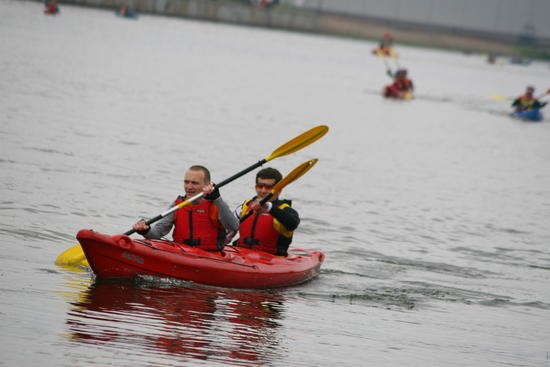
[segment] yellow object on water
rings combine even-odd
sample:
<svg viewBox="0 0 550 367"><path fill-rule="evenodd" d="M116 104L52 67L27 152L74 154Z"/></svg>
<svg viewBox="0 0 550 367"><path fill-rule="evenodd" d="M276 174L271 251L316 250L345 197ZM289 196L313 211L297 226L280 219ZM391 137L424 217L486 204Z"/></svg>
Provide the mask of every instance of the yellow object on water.
<svg viewBox="0 0 550 367"><path fill-rule="evenodd" d="M494 100L512 100L515 98L511 97L502 95L492 95L488 97Z"/></svg>
<svg viewBox="0 0 550 367"><path fill-rule="evenodd" d="M402 98L406 100L410 100L414 98L413 94L411 93L413 92L408 91L403 93L403 97Z"/></svg>
<svg viewBox="0 0 550 367"><path fill-rule="evenodd" d="M55 264L61 266L79 266L90 267L88 262L83 251L82 247L77 242L77 244L69 248L59 255L55 261Z"/></svg>
<svg viewBox="0 0 550 367"><path fill-rule="evenodd" d="M393 59L397 58L397 53L390 47L386 47L388 48L378 48L373 50L373 53L378 56L381 57L385 58L386 57L395 58Z"/></svg>

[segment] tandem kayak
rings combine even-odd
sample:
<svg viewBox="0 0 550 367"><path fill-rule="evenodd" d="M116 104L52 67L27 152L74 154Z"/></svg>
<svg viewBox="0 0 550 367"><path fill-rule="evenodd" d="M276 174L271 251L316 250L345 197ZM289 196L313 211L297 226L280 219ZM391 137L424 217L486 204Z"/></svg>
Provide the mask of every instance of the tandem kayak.
<svg viewBox="0 0 550 367"><path fill-rule="evenodd" d="M133 239L126 235L108 235L83 228L76 236L96 277L101 278L130 278L146 275L168 278L175 278L207 285L231 288L260 289L287 287L303 283L312 279L318 275L325 256L322 252L295 248L289 249L287 258L241 247L227 246L220 252L210 252L182 244L164 240L153 240Z"/></svg>
<svg viewBox="0 0 550 367"><path fill-rule="evenodd" d="M511 114L513 117L521 119L527 121L534 121L532 122L540 121L544 118L539 108L535 108L533 109L522 111L515 111Z"/></svg>

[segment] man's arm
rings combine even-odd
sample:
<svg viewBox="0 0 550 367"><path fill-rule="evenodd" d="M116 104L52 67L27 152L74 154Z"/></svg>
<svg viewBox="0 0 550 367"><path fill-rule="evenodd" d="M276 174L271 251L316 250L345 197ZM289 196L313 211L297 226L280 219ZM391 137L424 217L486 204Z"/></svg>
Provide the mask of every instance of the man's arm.
<svg viewBox="0 0 550 367"><path fill-rule="evenodd" d="M174 213L171 213L166 216L154 224L148 231L144 233L140 232L143 237L147 239L160 239L166 235L170 232L174 223Z"/></svg>
<svg viewBox="0 0 550 367"><path fill-rule="evenodd" d="M547 103L545 102L541 102L538 100L536 100L533 105L533 108L541 108L545 106L546 106Z"/></svg>
<svg viewBox="0 0 550 367"><path fill-rule="evenodd" d="M231 231L237 231L240 223L239 220L231 210L225 201L220 196L214 200L214 204L218 207L218 218L220 222L226 230Z"/></svg>
<svg viewBox="0 0 550 367"><path fill-rule="evenodd" d="M286 229L290 231L294 231L298 227L300 220L298 212L290 206L286 206L282 209L275 204L271 207L270 214L282 224L283 224Z"/></svg>

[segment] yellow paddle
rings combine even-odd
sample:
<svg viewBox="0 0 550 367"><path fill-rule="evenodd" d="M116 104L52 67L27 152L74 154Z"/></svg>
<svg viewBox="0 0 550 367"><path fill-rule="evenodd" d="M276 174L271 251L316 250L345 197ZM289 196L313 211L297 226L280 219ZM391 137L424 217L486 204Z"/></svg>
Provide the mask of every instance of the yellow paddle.
<svg viewBox="0 0 550 367"><path fill-rule="evenodd" d="M517 97L512 97L501 95L492 95L488 97L494 100L515 100L516 98ZM535 97L535 99L540 99L544 97L549 94L550 94L550 89L549 89L538 96Z"/></svg>
<svg viewBox="0 0 550 367"><path fill-rule="evenodd" d="M293 182L302 176L308 171L317 163L318 159L317 158L309 160L303 163L292 171L280 181L272 188L271 192L259 201L259 204L262 205L269 201L272 197L280 193L284 187ZM242 222L251 215L254 211L250 211L240 218L240 222Z"/></svg>
<svg viewBox="0 0 550 367"><path fill-rule="evenodd" d="M391 55L384 55L378 54L378 56L382 59L384 64L386 68L386 73L390 78L394 78L394 73L388 61L388 57L389 58L393 59L395 63L396 69L400 69L401 67L398 60L397 55L392 51Z"/></svg>
<svg viewBox="0 0 550 367"><path fill-rule="evenodd" d="M272 190L262 201L266 202L273 196L280 193L284 187L293 182L302 176L314 166L318 162L318 158L314 158L303 163L297 167L286 176L273 187Z"/></svg>
<svg viewBox="0 0 550 367"><path fill-rule="evenodd" d="M246 174L254 169L263 165L263 164L276 158L291 154L313 143L325 135L328 131L328 126L324 125L319 125L301 134L277 148L271 154L245 169L215 185L221 187ZM66 250L58 256L55 262L57 265L74 266L89 266L81 247L78 243ZM201 197L202 192L189 199L148 220L145 222L149 225L159 220L169 214L187 205ZM134 233L134 228L124 233L127 235Z"/></svg>

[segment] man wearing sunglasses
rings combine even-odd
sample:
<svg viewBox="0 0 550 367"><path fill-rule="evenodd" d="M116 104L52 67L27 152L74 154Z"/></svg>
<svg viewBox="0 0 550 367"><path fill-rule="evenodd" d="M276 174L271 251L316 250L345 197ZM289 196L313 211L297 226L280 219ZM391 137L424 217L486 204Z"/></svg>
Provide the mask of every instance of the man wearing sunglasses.
<svg viewBox="0 0 550 367"><path fill-rule="evenodd" d="M246 201L235 210L235 214L241 222L239 229L239 237L232 245L250 248L281 256L286 256L288 248L292 240L293 232L299 225L300 219L297 211L291 207L291 201L280 199L278 194L274 195L268 202L261 206L259 202L271 192L273 188L282 178L281 172L273 168L266 168L259 171L256 176L256 182L255 186L256 194L252 199Z"/></svg>

